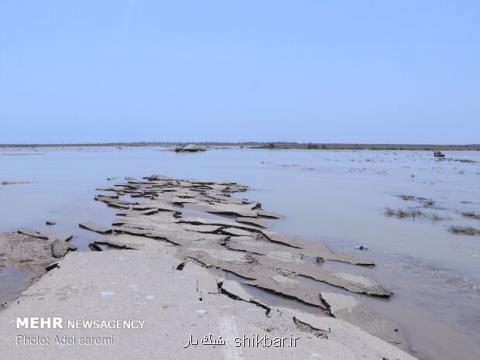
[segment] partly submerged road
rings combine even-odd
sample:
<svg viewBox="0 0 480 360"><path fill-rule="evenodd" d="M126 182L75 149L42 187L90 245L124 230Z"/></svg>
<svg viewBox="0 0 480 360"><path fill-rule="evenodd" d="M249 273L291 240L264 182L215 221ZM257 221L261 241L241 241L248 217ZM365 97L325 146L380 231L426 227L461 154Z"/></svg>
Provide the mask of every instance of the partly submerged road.
<svg viewBox="0 0 480 360"><path fill-rule="evenodd" d="M321 245L290 238L267 230L263 219L277 217L262 209L260 204L231 196L234 192L243 191L246 187L233 183L219 183L152 176L141 180L130 179L125 183L106 189L96 199L119 211L111 229L88 222L82 223L83 227L101 233L114 231L114 235L99 241L124 250L69 253L58 265L22 294L19 299L0 314L0 344L4 358L69 359L268 359L414 359L409 355L383 339L397 342L395 331L388 323L374 317L351 297L333 292L326 292L300 280L308 276L313 281L352 292L388 298L392 293L370 279L351 273L329 271L322 266L323 262L340 261L353 265L371 265L371 262L335 253ZM308 312L267 303L248 291L248 285L307 304L315 310ZM228 279L228 273L236 273L242 283ZM315 258L316 262L306 261L305 255ZM347 320L362 326L358 328Z"/></svg>

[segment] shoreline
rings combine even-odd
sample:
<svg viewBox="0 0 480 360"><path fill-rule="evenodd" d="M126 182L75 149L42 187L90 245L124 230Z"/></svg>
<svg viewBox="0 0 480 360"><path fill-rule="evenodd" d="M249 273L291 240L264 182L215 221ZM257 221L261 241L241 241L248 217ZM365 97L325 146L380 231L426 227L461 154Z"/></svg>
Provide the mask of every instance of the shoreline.
<svg viewBox="0 0 480 360"><path fill-rule="evenodd" d="M210 148L227 147L240 147L258 149L324 150L374 150L397 151L421 150L426 151L480 151L480 144L367 144L345 143L305 143L283 142L114 142L110 143L88 143L54 144L0 144L0 149L39 148L91 147L150 147L154 146L167 147L184 146L192 143L205 146Z"/></svg>

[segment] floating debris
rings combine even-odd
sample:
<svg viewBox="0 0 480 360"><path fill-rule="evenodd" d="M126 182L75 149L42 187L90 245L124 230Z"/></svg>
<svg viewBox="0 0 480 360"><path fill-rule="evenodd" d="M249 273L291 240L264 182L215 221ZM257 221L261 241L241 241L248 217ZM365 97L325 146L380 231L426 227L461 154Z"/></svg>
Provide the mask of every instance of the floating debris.
<svg viewBox="0 0 480 360"><path fill-rule="evenodd" d="M32 237L44 240L48 240L48 236L41 233L35 230L27 229L20 229L16 231L20 234Z"/></svg>
<svg viewBox="0 0 480 360"><path fill-rule="evenodd" d="M89 249L93 251L103 251L103 250L98 244L94 243L89 243L91 244L88 244Z"/></svg>
<svg viewBox="0 0 480 360"><path fill-rule="evenodd" d="M84 222L79 224L79 227L85 229L96 232L102 234L107 234L112 233L112 229L89 221L90 222Z"/></svg>

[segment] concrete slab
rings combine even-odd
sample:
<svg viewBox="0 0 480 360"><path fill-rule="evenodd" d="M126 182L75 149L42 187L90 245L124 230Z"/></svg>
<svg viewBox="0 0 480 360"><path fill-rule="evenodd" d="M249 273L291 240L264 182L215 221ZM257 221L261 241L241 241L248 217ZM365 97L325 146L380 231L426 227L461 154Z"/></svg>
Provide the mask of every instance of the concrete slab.
<svg viewBox="0 0 480 360"><path fill-rule="evenodd" d="M410 355L354 326L337 319L316 316L285 308L277 308L267 317L264 309L252 303L236 300L218 292L216 276L195 263L187 262L181 270L177 270L182 260L176 257L175 248L161 245L148 251L114 251L70 253L60 263L60 267L49 272L23 294L19 301L0 313L0 346L5 359L113 359L117 360L146 359L299 359L318 358L330 360L347 359L414 359ZM115 328L83 328L17 329L17 317L60 317L64 326L70 321L79 320L81 325L86 320L105 321L105 324L115 324ZM292 344L294 338L296 346L264 347L265 340L285 337L284 345ZM312 329L326 329L329 338L317 337ZM61 340L68 336L76 342L71 345L55 343L55 339ZM39 338L44 338L48 345L24 345ZM90 338L105 345L84 345ZM142 328L122 328L126 323L138 325ZM193 341L199 344L186 346Z"/></svg>

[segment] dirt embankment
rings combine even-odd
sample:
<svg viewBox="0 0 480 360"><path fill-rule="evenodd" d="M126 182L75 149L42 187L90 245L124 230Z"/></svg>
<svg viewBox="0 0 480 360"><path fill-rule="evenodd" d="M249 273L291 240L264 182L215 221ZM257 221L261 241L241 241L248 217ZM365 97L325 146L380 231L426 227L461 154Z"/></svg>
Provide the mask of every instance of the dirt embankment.
<svg viewBox="0 0 480 360"><path fill-rule="evenodd" d="M29 273L30 277L30 283L32 283L40 278L43 274L49 270L52 265L65 255L69 251L77 249L67 241L71 240L71 236L63 235L46 235L34 230L26 229L22 229L15 232L0 232L0 270L7 266L11 266L17 269Z"/></svg>

